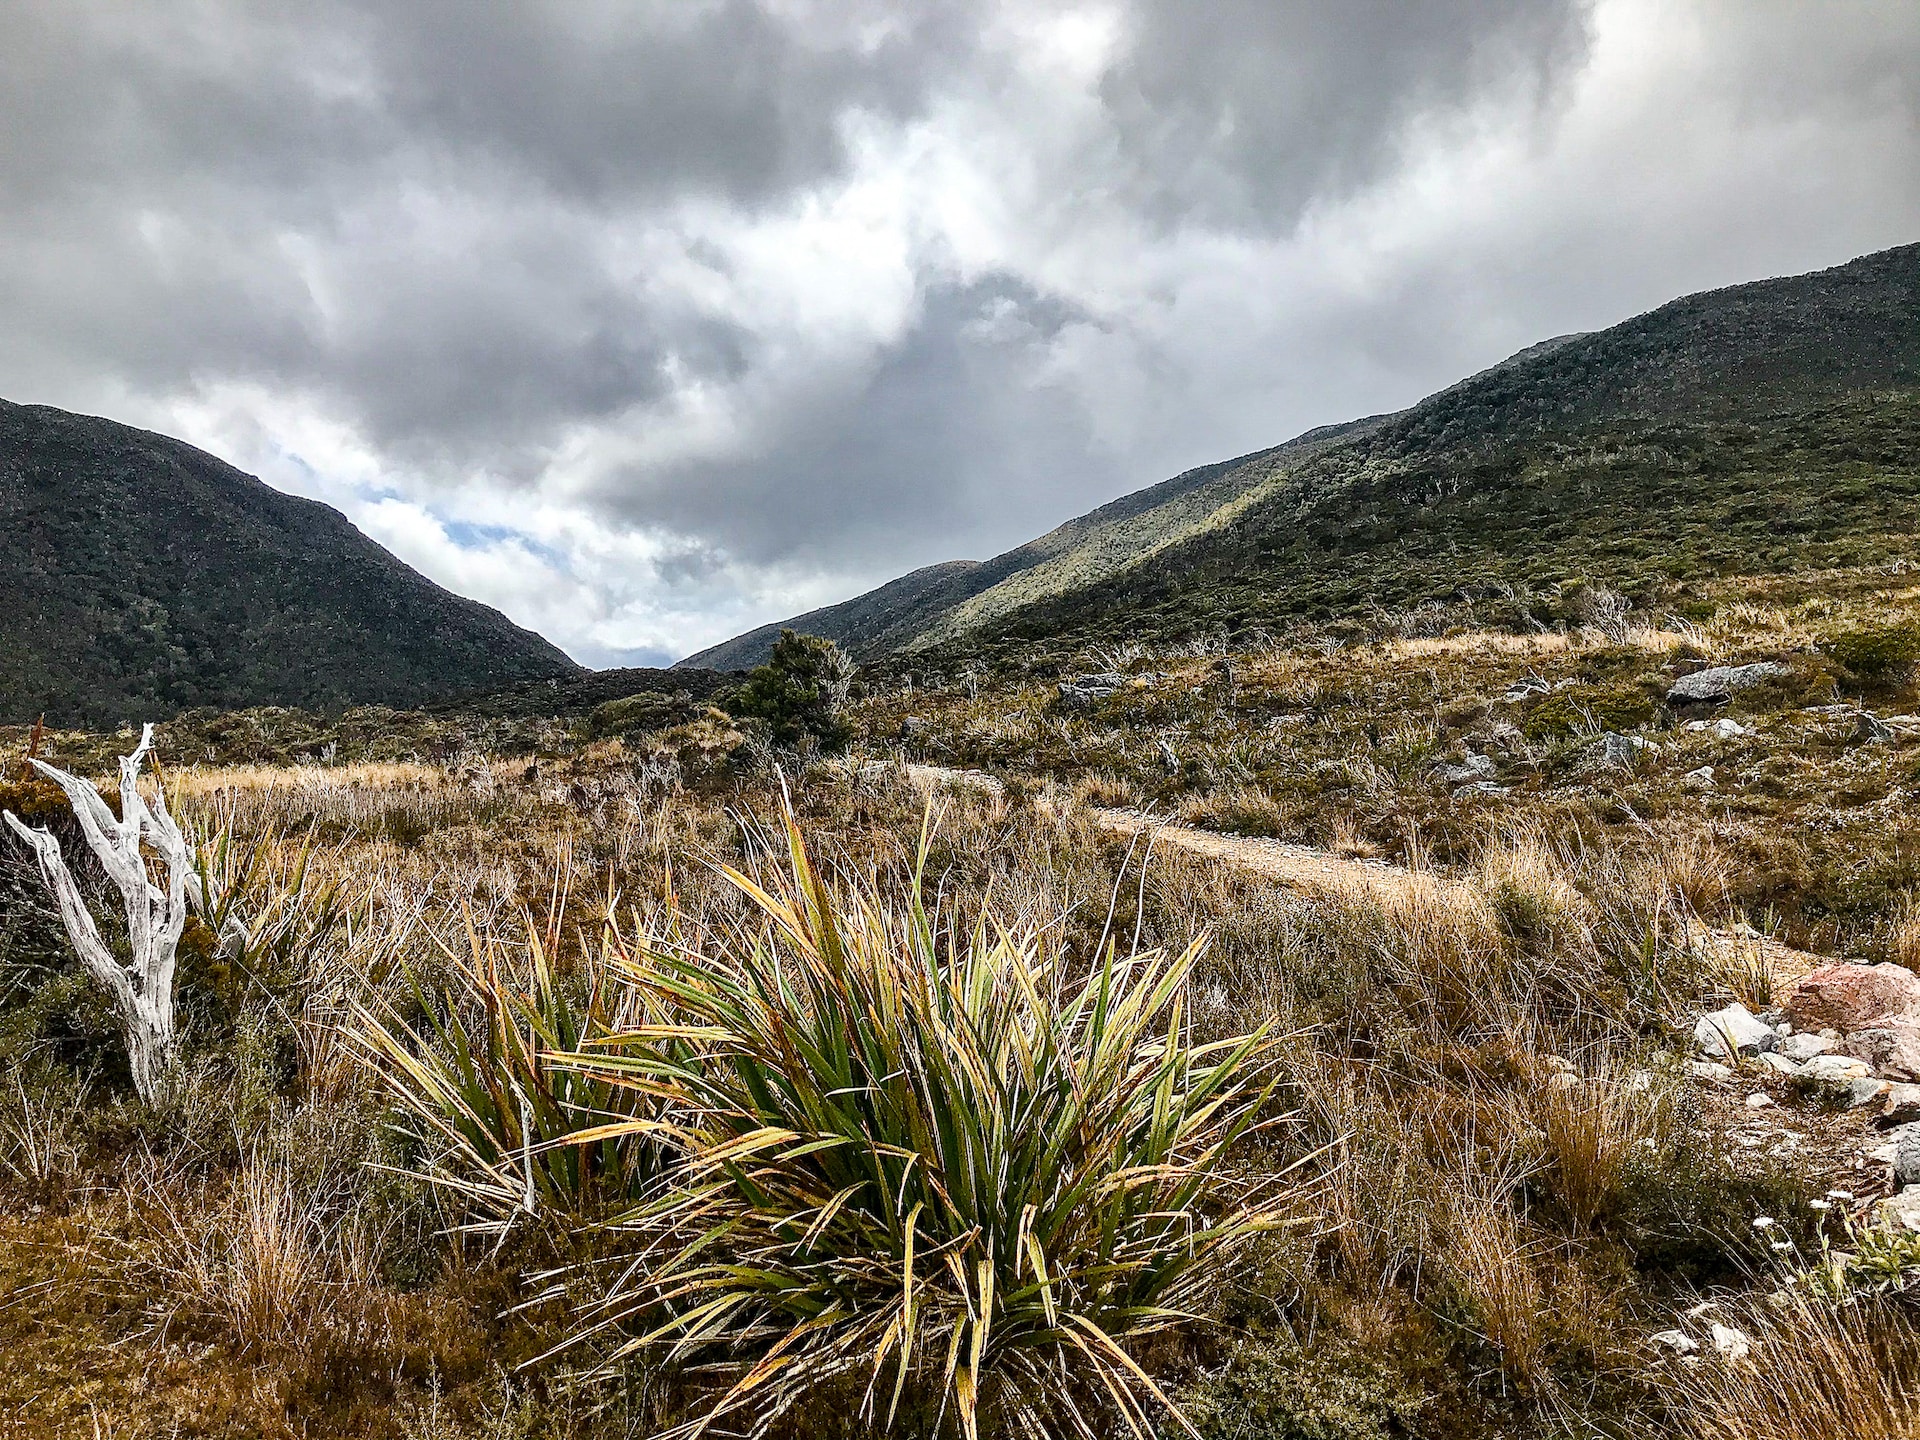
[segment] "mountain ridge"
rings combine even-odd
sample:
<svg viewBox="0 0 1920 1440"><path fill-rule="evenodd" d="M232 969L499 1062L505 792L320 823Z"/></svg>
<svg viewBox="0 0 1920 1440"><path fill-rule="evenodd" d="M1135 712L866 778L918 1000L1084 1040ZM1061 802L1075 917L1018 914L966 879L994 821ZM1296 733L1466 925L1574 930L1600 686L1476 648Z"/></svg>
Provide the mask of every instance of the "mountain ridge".
<svg viewBox="0 0 1920 1440"><path fill-rule="evenodd" d="M863 632L843 638L862 659L1004 651L1009 645L1111 634L1130 618L1157 635L1258 627L1357 604L1421 603L1472 585L1478 565L1490 583L1560 582L1553 557L1588 558L1597 574L1631 571L1600 550L1655 543L1663 524L1713 513L1766 552L1764 529L1739 516L1740 497L1703 484L1691 511L1684 467L1769 464L1756 483L1781 482L1785 465L1844 487L1848 456L1890 425L1905 437L1920 390L1920 245L1904 245L1802 275L1752 281L1678 298L1606 329L1545 339L1400 411L1309 431L1286 444L1194 470L1116 500L967 572L965 586L924 592L889 617L875 616L883 588L845 603L866 616ZM1564 515L1591 507L1580 488L1596 482L1564 448L1584 443L1645 452L1614 464L1607 480L1632 502L1628 535L1611 536L1604 513L1589 518L1598 543L1565 532ZM1524 506L1552 494L1567 504L1544 511L1533 533L1479 517L1505 548L1478 547L1461 514L1497 492ZM1785 486L1780 503L1819 510L1808 531L1831 542L1886 517L1822 512L1818 496ZM1403 575L1391 574L1381 544L1418 549L1421 563ZM1439 525L1462 562L1450 568L1427 553ZM1723 568L1741 561L1697 534L1689 542ZM1903 475L1904 437L1880 461ZM1764 435L1797 435L1787 454ZM1855 403L1886 390L1877 411ZM1687 454L1659 456L1663 438ZM835 620L841 606L810 615Z"/></svg>
<svg viewBox="0 0 1920 1440"><path fill-rule="evenodd" d="M370 702L406 706L531 680L562 679L582 672L562 651L488 606L448 591L399 561L328 505L282 493L176 438L52 407L0 401L0 573L8 576L14 602L0 613L0 721L112 724L168 717L188 709L283 705L323 710Z"/></svg>

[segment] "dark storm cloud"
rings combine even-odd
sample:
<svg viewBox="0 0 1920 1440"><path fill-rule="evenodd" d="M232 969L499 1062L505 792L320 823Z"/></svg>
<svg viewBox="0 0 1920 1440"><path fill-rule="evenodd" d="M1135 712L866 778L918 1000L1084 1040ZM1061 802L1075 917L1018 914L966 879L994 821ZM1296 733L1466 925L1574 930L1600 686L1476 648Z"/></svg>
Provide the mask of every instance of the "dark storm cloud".
<svg viewBox="0 0 1920 1440"><path fill-rule="evenodd" d="M434 460L510 476L536 472L556 434L658 398L665 386L736 378L751 361L752 340L737 321L693 314L607 265L606 234L649 208L706 195L747 207L785 202L845 167L844 120L855 111L902 123L979 64L986 6L820 5L779 17L745 0L641 6L460 0L131 7L49 0L14 6L0 63L0 189L1 299L15 322L9 380L41 359L74 373L102 367L136 391L179 392L226 378L317 392L410 464ZM1146 6L1139 39L1106 83L1139 176L1165 169L1188 200L1272 193L1282 171L1297 202L1315 175L1366 164L1413 102L1465 87L1485 48L1523 32L1536 47L1565 23L1520 25L1502 4L1458 5L1411 30L1344 6L1316 25L1310 5ZM866 411L807 423L866 437L912 424L951 435L966 427L931 416L942 381L923 356L911 387L883 382L854 391ZM800 473L870 477L867 512L900 516L916 474L951 478L946 458L912 469L802 463ZM708 515L726 541L728 496L682 495L667 510ZM744 501L771 476L690 466L705 485L742 474ZM999 380L952 374L962 405ZM1224 146L1206 140L1231 118Z"/></svg>
<svg viewBox="0 0 1920 1440"><path fill-rule="evenodd" d="M738 0L632 9L577 4L429 3L123 7L58 2L14 7L0 59L0 298L12 322L7 379L37 368L110 372L131 389L178 393L209 381L236 380L316 391L409 461L432 457L508 475L535 465L554 434L658 397L668 383L736 376L746 361L740 328L639 289L607 262L607 232L645 205L706 196L751 206L831 176L844 163L839 124L851 110L898 118L912 111L932 68L961 62L965 37L936 8L907 24L836 5L831 23L796 28Z"/></svg>
<svg viewBox="0 0 1920 1440"><path fill-rule="evenodd" d="M1336 5L1317 0L1141 0L1136 44L1102 81L1101 94L1115 117L1129 185L1141 203L1167 222L1221 221L1260 228L1291 223L1305 204L1373 179L1390 160L1405 125L1425 113L1488 96L1520 94L1545 105L1553 78L1578 58L1585 38L1586 0L1343 0Z"/></svg>
<svg viewBox="0 0 1920 1440"><path fill-rule="evenodd" d="M1088 316L1010 275L993 275L966 284L936 283L926 295L913 328L852 375L825 377L829 389L803 391L766 424L764 447L732 460L625 477L605 499L608 507L696 534L723 534L740 559L769 562L792 554L829 563L932 543L945 555L978 549L998 537L1050 526L1062 507L1098 503L1125 473L1092 443L1086 416L1072 396L1044 383L1048 349L1069 326L1093 324Z"/></svg>

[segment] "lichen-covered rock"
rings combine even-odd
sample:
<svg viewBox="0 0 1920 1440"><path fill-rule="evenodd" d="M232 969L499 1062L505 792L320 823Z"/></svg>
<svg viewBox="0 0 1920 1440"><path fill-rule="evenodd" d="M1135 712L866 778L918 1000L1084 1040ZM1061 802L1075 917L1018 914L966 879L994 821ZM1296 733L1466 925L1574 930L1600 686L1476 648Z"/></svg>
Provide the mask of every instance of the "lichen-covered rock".
<svg viewBox="0 0 1920 1440"><path fill-rule="evenodd" d="M1854 1056L1835 1054L1817 1056L1800 1067L1800 1076L1810 1081L1835 1084L1846 1083L1870 1077L1872 1068L1868 1062Z"/></svg>
<svg viewBox="0 0 1920 1440"><path fill-rule="evenodd" d="M1910 1082L1920 1081L1920 1023L1908 1021L1891 1023L1857 1030L1849 1035L1843 1047L1843 1052L1864 1062L1876 1075L1893 1081ZM1821 1056L1809 1065L1835 1060L1836 1055Z"/></svg>
<svg viewBox="0 0 1920 1440"><path fill-rule="evenodd" d="M1837 1048L1838 1042L1817 1034L1801 1032L1784 1038L1779 1047L1779 1053L1796 1064L1805 1062Z"/></svg>
<svg viewBox="0 0 1920 1440"><path fill-rule="evenodd" d="M1891 1082L1873 1077L1864 1077L1850 1081L1844 1095L1846 1108L1852 1109L1883 1102L1893 1088Z"/></svg>
<svg viewBox="0 0 1920 1440"><path fill-rule="evenodd" d="M1758 662L1741 666L1724 666L1707 668L1676 680L1667 693L1668 703L1676 705L1724 703L1733 695L1767 680L1787 675L1787 666L1776 662Z"/></svg>
<svg viewBox="0 0 1920 1440"><path fill-rule="evenodd" d="M1493 781L1497 775L1497 766L1493 759L1484 754L1469 755L1461 765L1439 765L1433 771L1434 776L1443 783L1456 786Z"/></svg>
<svg viewBox="0 0 1920 1440"><path fill-rule="evenodd" d="M1920 1084L1900 1083L1891 1085L1883 1099L1879 1122L1882 1126L1894 1126L1920 1120Z"/></svg>
<svg viewBox="0 0 1920 1440"><path fill-rule="evenodd" d="M1920 1233L1920 1188L1909 1188L1897 1194L1883 1198L1876 1205L1874 1215L1876 1223L1885 1228L1904 1233Z"/></svg>
<svg viewBox="0 0 1920 1440"><path fill-rule="evenodd" d="M1910 1123L1898 1127L1891 1132L1891 1142L1894 1151L1893 1170L1895 1180L1903 1186L1920 1182L1920 1123Z"/></svg>

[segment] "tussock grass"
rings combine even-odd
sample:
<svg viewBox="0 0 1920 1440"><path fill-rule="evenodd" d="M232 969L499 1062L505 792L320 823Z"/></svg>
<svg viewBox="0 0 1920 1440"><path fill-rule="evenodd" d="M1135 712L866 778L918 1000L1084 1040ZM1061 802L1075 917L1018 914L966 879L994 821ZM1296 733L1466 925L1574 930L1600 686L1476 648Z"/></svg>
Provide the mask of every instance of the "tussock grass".
<svg viewBox="0 0 1920 1440"><path fill-rule="evenodd" d="M424 1020L410 1024L392 1001L373 1012L358 1006L357 1040L411 1123L410 1135L421 1154L420 1173L456 1198L458 1209L478 1212L480 1228L498 1229L543 1209L584 1217L635 1201L660 1170L664 1156L650 1116L655 1107L644 1088L627 1085L582 1068L571 1058L646 1019L637 992L613 979L602 951L589 952L566 980L556 974L551 955L559 940L556 926L543 935L527 915L523 958L502 956L500 943L467 926L468 956L444 946L443 989L431 996L415 985L409 998Z"/></svg>
<svg viewBox="0 0 1920 1440"><path fill-rule="evenodd" d="M1753 1353L1741 1360L1707 1358L1697 1366L1669 1371L1664 1386L1673 1409L1673 1433L1704 1440L1826 1440L1843 1435L1852 1440L1905 1440L1920 1430L1920 1333L1907 1306L1895 1301L1863 1299L1837 1305L1798 1297L1781 1308L1753 1308L1734 1317L1754 1338Z"/></svg>

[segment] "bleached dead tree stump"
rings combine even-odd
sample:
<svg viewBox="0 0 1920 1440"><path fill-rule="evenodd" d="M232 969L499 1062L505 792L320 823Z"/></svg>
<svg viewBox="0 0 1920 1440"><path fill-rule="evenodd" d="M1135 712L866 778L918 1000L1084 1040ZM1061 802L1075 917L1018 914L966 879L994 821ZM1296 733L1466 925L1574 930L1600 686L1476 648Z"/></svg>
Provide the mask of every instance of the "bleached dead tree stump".
<svg viewBox="0 0 1920 1440"><path fill-rule="evenodd" d="M150 809L138 790L138 775L151 749L153 726L148 724L134 753L120 760L122 814L117 820L93 784L35 758L33 765L65 791L89 845L124 899L131 958L123 964L106 944L63 857L58 839L44 828L32 829L11 812L4 812L9 826L35 850L42 874L59 907L65 929L86 971L107 990L124 1032L136 1091L148 1103L164 1100L174 1076L176 1056L174 976L178 945L187 919L189 902L200 903L199 884L191 848L160 797ZM166 881L164 890L153 883L142 847L143 840L152 850Z"/></svg>

